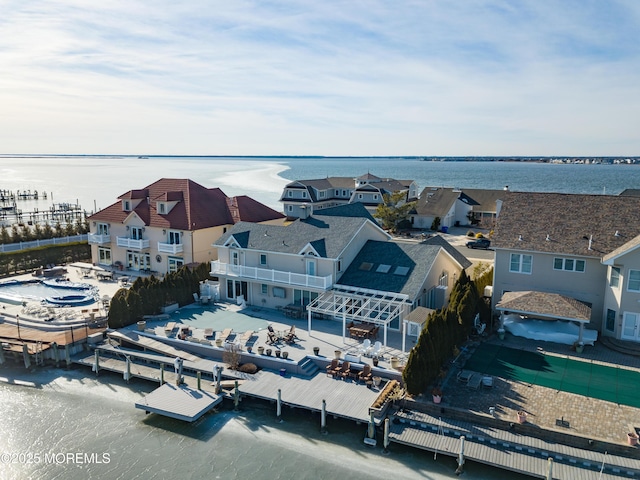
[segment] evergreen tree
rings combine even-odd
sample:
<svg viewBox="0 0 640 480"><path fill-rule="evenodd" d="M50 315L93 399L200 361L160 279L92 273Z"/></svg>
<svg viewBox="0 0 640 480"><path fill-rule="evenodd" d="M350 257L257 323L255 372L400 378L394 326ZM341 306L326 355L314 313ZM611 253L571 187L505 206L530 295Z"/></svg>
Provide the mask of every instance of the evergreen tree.
<svg viewBox="0 0 640 480"><path fill-rule="evenodd" d="M43 233L44 237L42 237L48 239L50 238L54 238L55 233L50 224L48 223L46 223L43 229Z"/></svg>
<svg viewBox="0 0 640 480"><path fill-rule="evenodd" d="M22 241L23 241L20 231L18 229L18 225L14 224L11 229L11 243L18 243Z"/></svg>
<svg viewBox="0 0 640 480"><path fill-rule="evenodd" d="M388 230L395 231L398 227L399 223L407 219L409 214L417 202L406 202L406 192L396 192L390 195L386 193L383 197L383 203L378 206L373 216L380 221L383 227Z"/></svg>
<svg viewBox="0 0 640 480"><path fill-rule="evenodd" d="M140 294L136 291L132 289L128 289L126 297L126 302L128 307L129 313L130 322L132 323L139 320L143 317L144 313L142 306L142 300Z"/></svg>
<svg viewBox="0 0 640 480"><path fill-rule="evenodd" d="M34 238L40 240L46 238L42 235L44 235L44 233L41 226L37 223L36 222L33 232Z"/></svg>
<svg viewBox="0 0 640 480"><path fill-rule="evenodd" d="M55 227L54 236L57 238L63 237L64 235L64 230L61 224L58 222Z"/></svg>
<svg viewBox="0 0 640 480"><path fill-rule="evenodd" d="M3 223L0 227L0 244L7 244L11 243L11 236L7 230L6 226Z"/></svg>
<svg viewBox="0 0 640 480"><path fill-rule="evenodd" d="M108 326L115 329L124 327L130 324L129 309L126 300L126 289L119 289L113 297L110 304L108 315Z"/></svg>

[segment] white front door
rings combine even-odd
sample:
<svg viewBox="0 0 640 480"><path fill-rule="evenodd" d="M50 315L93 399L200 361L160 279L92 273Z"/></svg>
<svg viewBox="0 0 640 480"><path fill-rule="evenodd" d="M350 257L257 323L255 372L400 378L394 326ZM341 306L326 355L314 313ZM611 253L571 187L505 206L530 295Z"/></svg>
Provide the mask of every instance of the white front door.
<svg viewBox="0 0 640 480"><path fill-rule="evenodd" d="M629 312L625 312L624 315L621 335L621 339L631 340L636 341L640 341L640 314L636 313Z"/></svg>

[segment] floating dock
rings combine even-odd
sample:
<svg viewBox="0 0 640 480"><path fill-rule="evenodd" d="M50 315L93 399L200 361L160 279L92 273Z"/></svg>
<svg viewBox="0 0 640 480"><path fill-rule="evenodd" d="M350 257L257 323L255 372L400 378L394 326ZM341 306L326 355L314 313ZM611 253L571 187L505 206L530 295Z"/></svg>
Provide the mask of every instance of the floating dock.
<svg viewBox="0 0 640 480"><path fill-rule="evenodd" d="M147 413L153 413L189 422L195 421L203 415L221 402L223 397L205 391L192 388L184 384L178 386L166 383L143 398L139 401L135 403L135 407L143 410Z"/></svg>
<svg viewBox="0 0 640 480"><path fill-rule="evenodd" d="M435 417L421 412L411 411L404 412L398 411L390 423L389 441L425 450L458 458L460 453L461 443L460 437L464 437L464 458L511 471L540 478L547 478L550 457L553 463L553 479L573 479L594 478L610 480L624 478L640 479L640 462L630 458L571 447L520 434L514 431L508 431L477 425L467 422Z"/></svg>

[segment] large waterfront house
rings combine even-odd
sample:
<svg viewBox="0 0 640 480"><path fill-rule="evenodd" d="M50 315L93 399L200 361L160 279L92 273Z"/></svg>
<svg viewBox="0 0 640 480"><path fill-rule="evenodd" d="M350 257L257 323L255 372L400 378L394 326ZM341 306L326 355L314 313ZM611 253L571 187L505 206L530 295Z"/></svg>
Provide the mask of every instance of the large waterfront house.
<svg viewBox="0 0 640 480"><path fill-rule="evenodd" d="M207 188L189 179L171 179L163 178L141 189L129 191L118 197L118 201L88 218L90 229L88 239L91 249L93 264L105 266L114 266L135 271L149 271L161 274L175 271L183 265L194 262L203 263L215 259L215 251L210 245L229 228L239 221L281 224L285 216L247 196L228 197L218 188Z"/></svg>
<svg viewBox="0 0 640 480"><path fill-rule="evenodd" d="M384 179L368 173L357 178L345 177L328 177L324 179L296 180L286 185L279 202L282 202L285 215L290 218L304 218L323 209L356 202L365 205L370 212L374 212L378 205L382 204L384 195L399 192L405 192L407 201L416 200L418 193L418 188L414 181L406 180Z"/></svg>
<svg viewBox="0 0 640 480"><path fill-rule="evenodd" d="M461 271L469 266L470 262L443 239L438 236L419 244L396 242L367 215L356 216L352 204L320 211L309 217L296 220L285 226L268 225L243 222L236 224L214 243L218 250L218 260L211 262L211 275L220 278L220 295L223 300L246 302L247 304L298 312L299 316L312 315L357 322L366 321L382 324L386 328L400 330L407 314L418 306L438 308L446 304L450 290Z"/></svg>
<svg viewBox="0 0 640 480"><path fill-rule="evenodd" d="M597 331L602 335L640 342L640 197L620 196L508 192L505 197L492 241L495 251L494 283L492 304L500 312L509 312L540 319L570 321Z"/></svg>
<svg viewBox="0 0 640 480"><path fill-rule="evenodd" d="M430 229L435 219L440 218L440 227L448 227L480 224L485 227L491 228L497 217L500 210L500 205L507 190L471 189L464 189L445 187L426 187L422 191L413 210L409 213L409 218L413 227L421 229Z"/></svg>

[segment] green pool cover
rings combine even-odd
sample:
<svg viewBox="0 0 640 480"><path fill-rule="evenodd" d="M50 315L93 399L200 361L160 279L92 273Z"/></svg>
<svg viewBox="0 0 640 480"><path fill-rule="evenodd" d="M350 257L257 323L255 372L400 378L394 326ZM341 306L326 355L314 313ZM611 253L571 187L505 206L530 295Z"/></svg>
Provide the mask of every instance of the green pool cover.
<svg viewBox="0 0 640 480"><path fill-rule="evenodd" d="M485 374L521 382L528 383L630 406L640 408L640 397L637 393L637 387L640 383L640 373L616 367L598 365L540 353L514 349L498 345L484 344L479 346L466 364L465 368Z"/></svg>

